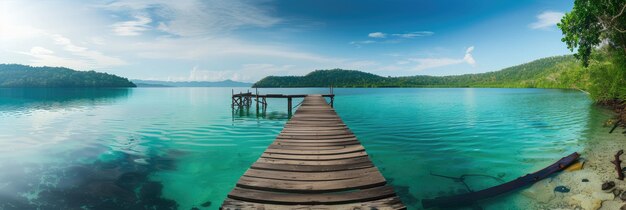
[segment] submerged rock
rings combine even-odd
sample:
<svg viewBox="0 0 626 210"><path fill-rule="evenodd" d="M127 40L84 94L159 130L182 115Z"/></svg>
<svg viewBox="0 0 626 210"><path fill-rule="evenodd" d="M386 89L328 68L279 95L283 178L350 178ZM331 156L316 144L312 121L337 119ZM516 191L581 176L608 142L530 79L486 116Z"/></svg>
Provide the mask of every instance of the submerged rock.
<svg viewBox="0 0 626 210"><path fill-rule="evenodd" d="M585 178L581 180L583 181L581 182L589 182L589 180Z"/></svg>
<svg viewBox="0 0 626 210"><path fill-rule="evenodd" d="M200 205L203 207L210 207L212 203L209 201L206 202Z"/></svg>
<svg viewBox="0 0 626 210"><path fill-rule="evenodd" d="M615 186L615 182L611 181L607 181L609 182L604 182L601 187L602 190L606 192L611 192Z"/></svg>
<svg viewBox="0 0 626 210"><path fill-rule="evenodd" d="M570 189L566 187L561 185L562 186L558 186L554 188L554 192L566 193L570 192Z"/></svg>

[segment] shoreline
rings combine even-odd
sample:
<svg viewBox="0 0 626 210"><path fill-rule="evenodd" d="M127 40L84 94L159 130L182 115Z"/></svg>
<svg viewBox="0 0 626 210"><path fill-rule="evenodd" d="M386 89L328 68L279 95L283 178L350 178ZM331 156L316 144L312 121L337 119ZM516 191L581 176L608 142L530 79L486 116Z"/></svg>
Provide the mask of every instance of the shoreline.
<svg viewBox="0 0 626 210"><path fill-rule="evenodd" d="M626 149L626 136L623 134L626 130L623 124L617 128L613 133L609 134L613 124L608 125L606 122L617 117L621 118L625 117L623 109L623 105L617 106L598 103L594 106L599 106L604 109L606 113L603 113L605 119L590 119L592 128L583 138L587 140L582 143L583 149L580 160L584 162L583 169L572 171L563 171L549 178L542 180L519 192L521 196L528 198L534 202L525 204L524 209L573 209L596 210L607 210L626 209L626 181L617 179L617 173L615 170L615 165L609 161L614 160L614 156L617 151L621 149ZM603 190L603 183L612 182L616 186L607 190ZM556 187L565 187L565 192L558 191ZM626 156L621 156L622 160L626 158ZM622 163L622 167L626 166Z"/></svg>

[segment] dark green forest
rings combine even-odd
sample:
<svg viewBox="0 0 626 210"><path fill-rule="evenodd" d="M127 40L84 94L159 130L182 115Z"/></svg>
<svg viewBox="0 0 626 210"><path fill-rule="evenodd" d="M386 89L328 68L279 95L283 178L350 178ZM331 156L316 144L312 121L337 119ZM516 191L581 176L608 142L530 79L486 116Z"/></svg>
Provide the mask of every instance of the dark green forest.
<svg viewBox="0 0 626 210"><path fill-rule="evenodd" d="M369 73L353 70L331 69L333 70L316 70L304 76L286 76L282 77L270 76L263 79L254 84L254 87L326 87L330 86L339 87L508 87L531 88L585 88L586 79L580 79L580 72L582 69L579 65L577 60L571 55L551 57L541 59L524 64L503 69L499 71L476 74L470 74L450 76L427 76L423 75L400 77L385 77Z"/></svg>
<svg viewBox="0 0 626 210"><path fill-rule="evenodd" d="M25 65L13 64L0 64L0 87L137 87L134 83L125 78L110 74L91 71L78 71L67 68L59 67L34 67Z"/></svg>

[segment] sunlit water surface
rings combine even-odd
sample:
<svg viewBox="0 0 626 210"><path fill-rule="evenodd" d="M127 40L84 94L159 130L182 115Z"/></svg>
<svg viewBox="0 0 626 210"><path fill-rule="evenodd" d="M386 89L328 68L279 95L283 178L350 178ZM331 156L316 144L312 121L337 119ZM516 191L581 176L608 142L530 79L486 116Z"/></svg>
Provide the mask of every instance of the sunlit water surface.
<svg viewBox="0 0 626 210"><path fill-rule="evenodd" d="M137 88L133 89L0 89L0 209L172 209L217 209L239 178L273 140L287 120L286 100L272 99L265 117L256 117L254 108L248 112L231 112L231 88ZM509 180L544 167L565 155L580 150L590 129L590 120L606 114L592 103L585 94L575 91L540 89L336 89L335 108L366 148L373 161L411 209L421 209L420 199L466 192L462 183L432 175L460 176L464 174L488 175L467 177L467 183L473 191L500 183L497 179ZM476 204L487 209L520 209L524 202L531 202L517 192ZM327 93L328 89L261 89L261 93Z"/></svg>

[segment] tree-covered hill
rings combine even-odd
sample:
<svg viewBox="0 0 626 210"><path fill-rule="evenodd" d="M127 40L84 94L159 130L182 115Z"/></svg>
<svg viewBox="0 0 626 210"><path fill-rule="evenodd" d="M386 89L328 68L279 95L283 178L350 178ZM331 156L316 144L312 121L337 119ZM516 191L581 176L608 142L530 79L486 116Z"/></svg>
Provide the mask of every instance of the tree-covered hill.
<svg viewBox="0 0 626 210"><path fill-rule="evenodd" d="M37 67L15 64L0 64L0 87L136 87L136 85L125 78L110 74L91 71L78 71L67 68L59 67Z"/></svg>
<svg viewBox="0 0 626 210"><path fill-rule="evenodd" d="M580 88L585 86L586 80L580 78L582 68L580 68L575 58L569 54L565 56L557 56L540 59L524 64L503 69L498 71L476 74L470 74L450 76L424 76L424 75L400 77L384 77L369 73L352 70L332 69L334 70L316 70L304 76L269 76L255 83L253 87L326 87L330 86L341 87L527 87L550 88Z"/></svg>

